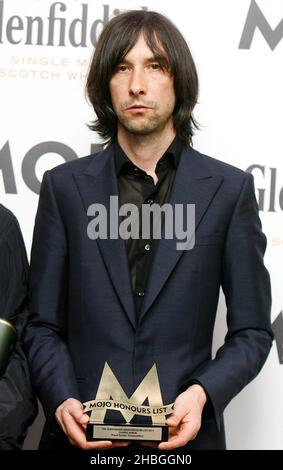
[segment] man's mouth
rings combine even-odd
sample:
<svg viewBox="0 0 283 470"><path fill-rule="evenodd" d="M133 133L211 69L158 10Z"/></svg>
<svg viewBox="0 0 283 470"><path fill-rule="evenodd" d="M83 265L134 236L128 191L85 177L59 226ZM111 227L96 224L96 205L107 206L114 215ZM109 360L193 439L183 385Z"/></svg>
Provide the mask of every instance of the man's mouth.
<svg viewBox="0 0 283 470"><path fill-rule="evenodd" d="M135 106L131 106L131 107L127 109L140 108L149 108L143 105L133 105Z"/></svg>
<svg viewBox="0 0 283 470"><path fill-rule="evenodd" d="M134 105L132 106L127 108L126 110L129 111L145 111L149 109L152 109L148 107L143 105Z"/></svg>

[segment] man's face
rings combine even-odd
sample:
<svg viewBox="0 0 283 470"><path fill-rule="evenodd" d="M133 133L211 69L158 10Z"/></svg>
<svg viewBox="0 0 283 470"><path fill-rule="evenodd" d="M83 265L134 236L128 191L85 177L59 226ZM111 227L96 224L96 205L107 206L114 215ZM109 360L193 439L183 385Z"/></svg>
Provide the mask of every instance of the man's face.
<svg viewBox="0 0 283 470"><path fill-rule="evenodd" d="M118 119L118 131L120 126L130 133L136 135L146 135L162 131L167 127L172 129L172 115L175 104L175 96L173 78L165 69L164 71L145 42L143 35L140 35L139 39L120 64L116 68L109 84L112 102L113 107Z"/></svg>

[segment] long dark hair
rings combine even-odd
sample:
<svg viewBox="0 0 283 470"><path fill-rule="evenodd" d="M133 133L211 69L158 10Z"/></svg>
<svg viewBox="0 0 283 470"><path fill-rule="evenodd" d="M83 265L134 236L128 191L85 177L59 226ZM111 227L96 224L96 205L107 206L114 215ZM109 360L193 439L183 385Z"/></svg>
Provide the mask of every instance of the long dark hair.
<svg viewBox="0 0 283 470"><path fill-rule="evenodd" d="M195 65L187 43L179 31L171 21L162 15L156 12L140 10L136 10L120 14L109 21L104 28L100 36L89 70L86 86L87 97L92 105L97 117L88 127L96 132L107 142L112 142L117 133L117 117L112 106L109 88L109 82L113 74L114 70L132 48L142 33L148 46L160 60L161 64L174 78L174 86L176 98L176 103L173 115L173 123L177 135L182 142L187 145L192 143L193 130L199 127L192 114L193 109L197 101L198 93L198 78Z"/></svg>

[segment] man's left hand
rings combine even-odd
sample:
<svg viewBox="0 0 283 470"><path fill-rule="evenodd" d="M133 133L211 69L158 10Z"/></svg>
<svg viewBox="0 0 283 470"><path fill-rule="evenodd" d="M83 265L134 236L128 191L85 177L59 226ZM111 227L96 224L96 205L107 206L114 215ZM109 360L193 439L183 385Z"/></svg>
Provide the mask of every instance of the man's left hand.
<svg viewBox="0 0 283 470"><path fill-rule="evenodd" d="M201 385L193 384L184 392L179 395L175 401L173 413L170 416L166 421L166 423L169 427L169 438L168 442L155 443L149 442L140 442L141 445L149 447L157 448L161 450L170 450L185 446L189 441L194 439L197 435L201 426L201 418L203 409L207 399L206 394Z"/></svg>

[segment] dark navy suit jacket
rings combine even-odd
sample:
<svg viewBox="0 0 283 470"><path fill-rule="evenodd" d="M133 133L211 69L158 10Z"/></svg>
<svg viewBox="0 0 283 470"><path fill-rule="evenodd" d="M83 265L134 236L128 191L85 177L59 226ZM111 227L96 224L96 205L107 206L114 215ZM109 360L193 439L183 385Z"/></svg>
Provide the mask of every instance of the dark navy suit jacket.
<svg viewBox="0 0 283 470"><path fill-rule="evenodd" d="M95 397L104 364L106 360L129 397L156 362L164 403L170 403L193 382L200 382L207 392L212 412L205 412L201 429L196 439L188 445L193 449L217 449L226 447L222 416L224 408L236 394L258 374L266 359L272 343L270 320L270 285L268 273L262 262L267 240L262 232L255 195L252 176L236 168L187 148L183 150L169 200L171 204L195 204L196 214L195 247L190 250L176 250L176 238L159 240L138 321L136 317L124 239L90 239L87 234L88 217L87 208L94 203L100 203L109 208L109 196L118 194L112 146L100 153L61 165L45 173L42 185L34 233L31 268L30 322L25 334L25 346L29 359L33 381L47 416L42 447L63 446L64 439L54 423L53 417L56 408L65 398L74 397L86 402ZM226 297L228 333L224 344L212 360L211 347L220 286Z"/></svg>

